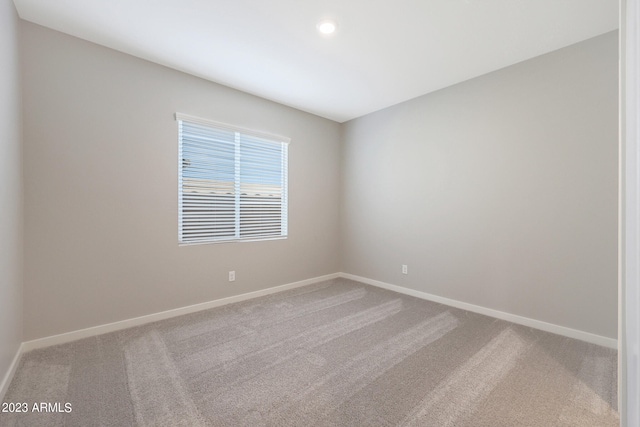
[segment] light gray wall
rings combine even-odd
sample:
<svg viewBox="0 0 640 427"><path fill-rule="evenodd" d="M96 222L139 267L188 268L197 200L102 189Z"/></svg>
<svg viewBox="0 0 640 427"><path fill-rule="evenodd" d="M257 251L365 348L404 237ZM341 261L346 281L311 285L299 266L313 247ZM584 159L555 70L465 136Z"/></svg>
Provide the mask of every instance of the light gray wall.
<svg viewBox="0 0 640 427"><path fill-rule="evenodd" d="M598 37L348 122L344 129L342 217L342 271L497 310L616 339L617 315L617 211L618 71L617 31ZM401 275L401 264L408 264L409 275Z"/></svg>
<svg viewBox="0 0 640 427"><path fill-rule="evenodd" d="M20 91L20 66L18 50L18 19L12 0L0 0L0 128L0 352L0 384L6 374L22 340L22 290L23 244L22 177L22 151L21 142L22 134Z"/></svg>
<svg viewBox="0 0 640 427"><path fill-rule="evenodd" d="M22 53L24 58L25 254L25 340L29 340L298 281L338 271L338 225L340 129L339 124L22 21ZM175 111L290 137L289 166L289 236L288 240L247 243L214 244L178 247L177 236L177 125L173 116ZM227 272L235 269L237 279L234 283L227 282Z"/></svg>

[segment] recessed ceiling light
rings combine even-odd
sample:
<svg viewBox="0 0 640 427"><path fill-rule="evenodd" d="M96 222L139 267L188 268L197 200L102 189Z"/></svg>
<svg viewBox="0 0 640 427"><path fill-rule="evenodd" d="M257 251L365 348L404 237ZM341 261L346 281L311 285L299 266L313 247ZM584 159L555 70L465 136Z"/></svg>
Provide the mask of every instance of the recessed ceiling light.
<svg viewBox="0 0 640 427"><path fill-rule="evenodd" d="M318 23L316 27L317 27L318 31L324 35L329 35L335 32L337 28L337 23L336 25L335 21L329 20L323 20Z"/></svg>

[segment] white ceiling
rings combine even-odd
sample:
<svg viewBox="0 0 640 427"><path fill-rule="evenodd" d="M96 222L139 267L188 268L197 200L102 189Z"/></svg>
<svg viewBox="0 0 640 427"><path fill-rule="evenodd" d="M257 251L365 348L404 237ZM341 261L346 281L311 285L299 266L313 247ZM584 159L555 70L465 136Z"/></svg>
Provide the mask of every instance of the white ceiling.
<svg viewBox="0 0 640 427"><path fill-rule="evenodd" d="M20 18L225 85L340 122L354 118L618 28L618 0L14 0ZM339 30L331 37L320 37L315 24L324 18L337 20Z"/></svg>

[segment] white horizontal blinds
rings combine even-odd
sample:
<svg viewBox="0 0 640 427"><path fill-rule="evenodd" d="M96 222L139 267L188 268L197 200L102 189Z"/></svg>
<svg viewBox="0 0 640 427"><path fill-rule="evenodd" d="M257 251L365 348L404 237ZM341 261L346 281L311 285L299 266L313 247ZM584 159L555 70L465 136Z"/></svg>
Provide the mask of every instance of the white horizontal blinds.
<svg viewBox="0 0 640 427"><path fill-rule="evenodd" d="M179 128L182 155L181 168L181 242L194 242L234 238L235 234L235 149L234 132L222 129L217 129L198 124L180 121Z"/></svg>
<svg viewBox="0 0 640 427"><path fill-rule="evenodd" d="M190 243L213 241L268 239L287 236L287 143L247 134L224 127L218 127L198 122L191 122L178 117L180 162L179 173L179 236L181 242Z"/></svg>
<svg viewBox="0 0 640 427"><path fill-rule="evenodd" d="M249 135L240 134L240 227L239 232L241 238L249 238L286 235L286 228L282 227L287 218L284 204L286 187L283 177L283 160L287 147L287 143L277 142Z"/></svg>

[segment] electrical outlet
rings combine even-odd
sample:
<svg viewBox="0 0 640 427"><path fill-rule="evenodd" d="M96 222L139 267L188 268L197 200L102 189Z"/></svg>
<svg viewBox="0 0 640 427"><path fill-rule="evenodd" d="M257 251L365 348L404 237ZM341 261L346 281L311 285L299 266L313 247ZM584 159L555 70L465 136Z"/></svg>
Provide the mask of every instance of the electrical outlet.
<svg viewBox="0 0 640 427"><path fill-rule="evenodd" d="M235 271L229 271L228 276L228 280L231 282L235 281Z"/></svg>
<svg viewBox="0 0 640 427"><path fill-rule="evenodd" d="M403 274L407 275L408 273L408 266L406 265L402 265L402 274Z"/></svg>

